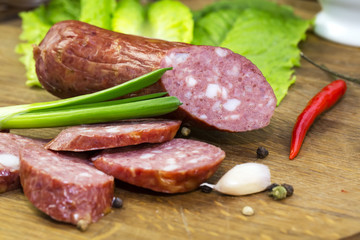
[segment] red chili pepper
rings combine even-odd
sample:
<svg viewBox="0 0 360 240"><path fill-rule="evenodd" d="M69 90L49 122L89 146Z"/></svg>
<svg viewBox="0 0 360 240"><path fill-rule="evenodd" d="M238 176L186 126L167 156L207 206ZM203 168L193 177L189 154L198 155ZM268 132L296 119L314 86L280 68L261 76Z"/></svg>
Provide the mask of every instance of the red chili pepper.
<svg viewBox="0 0 360 240"><path fill-rule="evenodd" d="M310 100L305 108L302 112L298 117L293 129L289 159L294 159L297 155L301 147L303 141L308 130L313 123L316 117L333 106L345 93L347 88L346 84L344 80L336 80L326 86Z"/></svg>

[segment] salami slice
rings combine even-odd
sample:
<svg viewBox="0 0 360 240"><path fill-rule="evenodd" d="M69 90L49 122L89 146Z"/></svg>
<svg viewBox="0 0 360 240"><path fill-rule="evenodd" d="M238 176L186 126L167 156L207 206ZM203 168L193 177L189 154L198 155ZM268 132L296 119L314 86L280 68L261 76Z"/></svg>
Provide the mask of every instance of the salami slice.
<svg viewBox="0 0 360 240"><path fill-rule="evenodd" d="M45 139L44 141L40 140L35 140L28 138L16 135L9 133L0 133L0 193L20 188L19 168L20 166L19 154L20 150L23 146L25 144L33 142L34 143L45 144Z"/></svg>
<svg viewBox="0 0 360 240"><path fill-rule="evenodd" d="M174 48L169 50L161 62L160 67L173 67L173 70L165 72L161 80L164 89L172 96L176 96L183 103L179 108L178 114L184 121L188 121L226 131L235 132L247 131L264 127L269 124L272 115L276 106L276 99L272 89L258 68L246 58L227 49L218 47L204 46L188 46L190 47Z"/></svg>
<svg viewBox="0 0 360 240"><path fill-rule="evenodd" d="M114 181L113 177L109 176L93 167L90 161L77 157L63 154L47 150L38 145L31 144L27 144L20 154L20 179L25 195L34 206L56 220L70 223L78 226L84 229L89 223L98 221L101 216L110 211L114 190Z"/></svg>
<svg viewBox="0 0 360 240"><path fill-rule="evenodd" d="M193 140L176 138L170 141L159 144L147 144L136 146L106 150L92 158L94 164L96 168L125 182L138 186L160 192L171 193L185 192L190 191L196 188L216 171L219 165L225 157L225 153L219 148L209 144Z"/></svg>
<svg viewBox="0 0 360 240"><path fill-rule="evenodd" d="M85 151L103 149L119 147L144 143L158 143L168 141L173 139L180 126L181 121L176 120L154 119L138 119L136 120L127 120L115 123L97 124L75 126L64 130L54 139L45 146L48 149L59 151Z"/></svg>

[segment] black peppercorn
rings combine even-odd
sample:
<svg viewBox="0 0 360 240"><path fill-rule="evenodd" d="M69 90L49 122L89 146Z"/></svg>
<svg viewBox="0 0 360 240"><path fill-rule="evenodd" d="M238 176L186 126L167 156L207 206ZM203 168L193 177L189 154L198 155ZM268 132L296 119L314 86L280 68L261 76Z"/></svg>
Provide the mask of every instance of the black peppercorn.
<svg viewBox="0 0 360 240"><path fill-rule="evenodd" d="M200 190L205 193L209 193L212 192L213 188L213 185L207 184L208 183L204 183L200 185Z"/></svg>
<svg viewBox="0 0 360 240"><path fill-rule="evenodd" d="M121 198L117 197L114 197L112 203L112 207L115 208L121 208L123 206L123 202Z"/></svg>
<svg viewBox="0 0 360 240"><path fill-rule="evenodd" d="M258 148L256 152L257 152L257 158L258 158L262 159L266 157L269 153L267 149L261 146L259 147Z"/></svg>
<svg viewBox="0 0 360 240"><path fill-rule="evenodd" d="M292 186L288 184L285 184L285 183L280 186L282 186L286 189L287 193L286 196L288 197L292 195L293 195L294 190L293 186Z"/></svg>
<svg viewBox="0 0 360 240"><path fill-rule="evenodd" d="M275 183L273 183L267 187L266 190L267 191L272 191L273 188L279 186L279 184Z"/></svg>

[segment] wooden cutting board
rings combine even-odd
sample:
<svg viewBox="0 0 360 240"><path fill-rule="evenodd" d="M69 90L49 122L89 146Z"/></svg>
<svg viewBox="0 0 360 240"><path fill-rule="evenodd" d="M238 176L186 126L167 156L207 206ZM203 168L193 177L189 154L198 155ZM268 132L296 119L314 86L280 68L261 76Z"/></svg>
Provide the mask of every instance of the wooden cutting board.
<svg viewBox="0 0 360 240"><path fill-rule="evenodd" d="M312 96L334 79L305 61L301 61L301 67L296 68L297 81L289 90L288 95L276 110L269 127L255 131L235 134L196 130L192 131L192 138L201 140L217 145L224 149L227 155L219 170L209 181L214 183L228 170L238 163L257 162L265 164L270 168L273 182L292 184L295 190L294 196L282 201L273 201L265 192L242 197L225 196L214 192L208 194L197 191L184 194L170 195L158 194L120 183L116 186L116 195L123 199L125 205L120 209L115 209L85 232L81 232L73 226L55 221L33 207L20 190L11 191L0 195L0 239L221 239L337 239L354 236L350 239L359 239L360 225L360 102L360 85L349 82L347 93L341 101L317 120L309 132L298 157L292 161L288 160L289 149L292 127L298 115ZM14 51L21 30L19 18L0 23L0 106L55 100L55 98L43 90L25 87L25 71ZM349 47L326 41L309 32L307 40L299 45L306 55L336 71L360 78L360 48ZM321 9L315 1L286 0L282 1L293 6L297 14L306 18L311 18ZM33 129L12 131L23 135L50 138L55 136L61 129ZM256 149L260 146L266 147L270 153L268 157L262 160L256 159ZM195 10L212 1L199 1L183 1ZM242 216L241 209L245 206L251 206L255 211L255 215L250 217Z"/></svg>

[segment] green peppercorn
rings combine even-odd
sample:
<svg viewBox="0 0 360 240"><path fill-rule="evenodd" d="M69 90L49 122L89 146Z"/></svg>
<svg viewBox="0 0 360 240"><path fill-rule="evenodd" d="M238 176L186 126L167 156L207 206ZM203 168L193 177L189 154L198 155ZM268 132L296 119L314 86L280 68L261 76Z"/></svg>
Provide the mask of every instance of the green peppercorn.
<svg viewBox="0 0 360 240"><path fill-rule="evenodd" d="M269 192L269 196L276 200L281 200L292 195L294 191L294 189L291 185L287 184L277 185L279 184L271 184L267 189Z"/></svg>
<svg viewBox="0 0 360 240"><path fill-rule="evenodd" d="M282 186L277 186L272 189L272 190L269 194L273 199L277 200L281 200L286 198L287 193L286 189Z"/></svg>

